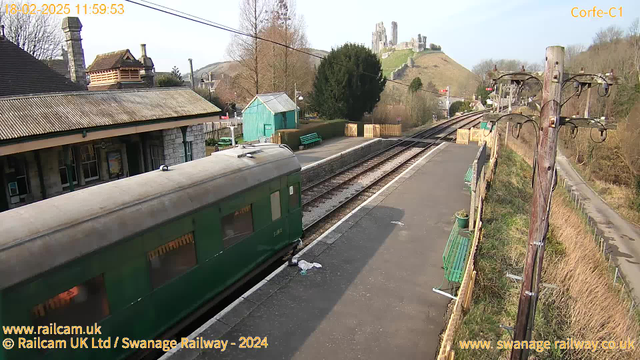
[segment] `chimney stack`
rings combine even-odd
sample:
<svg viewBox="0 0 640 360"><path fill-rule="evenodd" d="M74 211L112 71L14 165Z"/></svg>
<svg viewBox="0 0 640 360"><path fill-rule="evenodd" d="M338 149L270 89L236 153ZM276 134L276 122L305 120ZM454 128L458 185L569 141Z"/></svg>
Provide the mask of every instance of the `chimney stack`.
<svg viewBox="0 0 640 360"><path fill-rule="evenodd" d="M141 56L138 60L144 65L144 69L140 71L141 78L145 83L147 87L154 87L154 66L153 62L151 58L147 56L146 48L146 44L141 44Z"/></svg>
<svg viewBox="0 0 640 360"><path fill-rule="evenodd" d="M68 63L70 76L71 80L85 87L87 84L85 63L84 54L82 46L82 40L80 34L82 27L82 25L78 17L64 17L62 24L62 29L65 35L68 55Z"/></svg>

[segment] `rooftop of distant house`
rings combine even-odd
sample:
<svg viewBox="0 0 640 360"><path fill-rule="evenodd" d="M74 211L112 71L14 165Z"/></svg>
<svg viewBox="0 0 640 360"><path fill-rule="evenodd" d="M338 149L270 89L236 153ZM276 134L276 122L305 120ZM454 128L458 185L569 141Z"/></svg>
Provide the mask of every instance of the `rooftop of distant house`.
<svg viewBox="0 0 640 360"><path fill-rule="evenodd" d="M144 66L140 61L136 59L128 49L97 55L92 64L87 68L87 72L90 72L124 68L143 68Z"/></svg>

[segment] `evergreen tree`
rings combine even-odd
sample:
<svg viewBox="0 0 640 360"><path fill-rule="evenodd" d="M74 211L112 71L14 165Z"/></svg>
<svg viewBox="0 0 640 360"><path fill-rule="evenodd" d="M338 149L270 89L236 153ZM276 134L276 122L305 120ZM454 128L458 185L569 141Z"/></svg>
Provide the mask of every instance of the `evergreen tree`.
<svg viewBox="0 0 640 360"><path fill-rule="evenodd" d="M409 91L410 93L414 93L422 89L423 88L423 84L420 77L415 77L411 82L409 86Z"/></svg>
<svg viewBox="0 0 640 360"><path fill-rule="evenodd" d="M380 95L384 89L386 81L382 74L382 66L377 56L364 46L353 44L346 44L331 51L321 62L318 68L310 100L310 106L313 111L317 111L320 116L326 118L344 118L358 122L366 112L371 112L380 99Z"/></svg>
<svg viewBox="0 0 640 360"><path fill-rule="evenodd" d="M171 76L176 77L174 78L181 80L182 82L182 76L178 67L176 66L174 66L171 71Z"/></svg>

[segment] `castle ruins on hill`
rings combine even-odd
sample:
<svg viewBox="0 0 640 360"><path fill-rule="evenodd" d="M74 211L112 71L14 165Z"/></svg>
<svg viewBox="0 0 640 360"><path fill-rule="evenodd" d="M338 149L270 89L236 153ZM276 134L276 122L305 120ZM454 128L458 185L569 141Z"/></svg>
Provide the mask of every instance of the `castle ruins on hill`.
<svg viewBox="0 0 640 360"><path fill-rule="evenodd" d="M411 41L398 43L398 26L396 22L392 20L391 27L391 39L388 40L385 27L382 21L376 24L375 30L372 34L372 51L377 54L380 54L385 49L391 48L395 50L402 50L411 49L415 52L419 52L425 50L427 47L427 37L420 34L417 35L417 38L412 38Z"/></svg>

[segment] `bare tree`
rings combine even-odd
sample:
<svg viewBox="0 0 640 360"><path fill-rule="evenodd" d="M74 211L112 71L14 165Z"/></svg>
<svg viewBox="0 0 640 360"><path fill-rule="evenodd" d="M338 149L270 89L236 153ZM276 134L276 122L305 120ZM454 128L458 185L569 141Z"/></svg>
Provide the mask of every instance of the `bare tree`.
<svg viewBox="0 0 640 360"><path fill-rule="evenodd" d="M270 67L271 72L265 72L265 83L271 83L271 91L284 91L291 96L294 96L294 84L297 85L298 90L307 91L311 89L313 78L313 68L309 56L291 49L308 50L308 43L306 37L304 19L296 14L295 1L276 0L272 5L269 18L263 32L263 37L286 46L269 43L263 48L264 58Z"/></svg>
<svg viewBox="0 0 640 360"><path fill-rule="evenodd" d="M495 60L491 59L484 59L479 63L475 65L472 69L472 72L478 76L484 81L488 72L491 71L496 63Z"/></svg>
<svg viewBox="0 0 640 360"><path fill-rule="evenodd" d="M604 43L608 43L616 41L622 38L624 34L623 30L616 26L612 25L604 29L599 30L594 37L593 41L594 45L596 45Z"/></svg>
<svg viewBox="0 0 640 360"><path fill-rule="evenodd" d="M581 44L573 44L567 46L565 52L565 67L569 69L570 67L574 72L573 66L578 55L586 50L585 46Z"/></svg>
<svg viewBox="0 0 640 360"><path fill-rule="evenodd" d="M56 16L39 14L25 14L18 12L14 14L8 13L5 8L6 3L2 0L0 0L0 24L5 25L5 34L8 39L15 44L38 59L50 59L58 57L64 40L59 20ZM26 4L21 1L12 2L8 4L10 8L14 5L19 8Z"/></svg>
<svg viewBox="0 0 640 360"><path fill-rule="evenodd" d="M247 36L237 35L233 37L228 49L228 55L242 66L243 70L239 74L236 84L250 97L260 92L260 52L262 45L257 38L260 34L263 28L266 15L264 0L243 0L240 6L240 20L239 29L243 32L252 36Z"/></svg>
<svg viewBox="0 0 640 360"><path fill-rule="evenodd" d="M520 71L524 65L526 71L541 71L543 67L541 63L523 61L512 59L486 59L483 60L472 68L472 72L477 75L480 76L483 81L487 80L485 75L495 67L500 71Z"/></svg>

